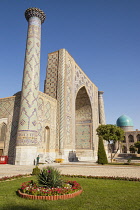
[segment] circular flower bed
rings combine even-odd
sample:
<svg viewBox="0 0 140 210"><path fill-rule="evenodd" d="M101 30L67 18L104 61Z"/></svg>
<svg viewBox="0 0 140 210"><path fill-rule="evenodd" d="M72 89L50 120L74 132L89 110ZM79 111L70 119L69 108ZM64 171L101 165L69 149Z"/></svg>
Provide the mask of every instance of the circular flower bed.
<svg viewBox="0 0 140 210"><path fill-rule="evenodd" d="M75 181L65 181L65 182L62 187L48 188L49 187L39 186L36 183L31 180L32 181L30 181L23 183L21 187L18 191L18 193L21 197L30 199L34 199L51 200L66 199L74 197L82 193L82 189L80 185L80 184Z"/></svg>

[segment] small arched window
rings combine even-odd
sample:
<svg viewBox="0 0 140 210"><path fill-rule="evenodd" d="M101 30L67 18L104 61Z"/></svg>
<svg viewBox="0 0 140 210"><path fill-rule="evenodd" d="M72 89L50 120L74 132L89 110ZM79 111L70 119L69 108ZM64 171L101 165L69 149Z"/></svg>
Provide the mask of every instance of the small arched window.
<svg viewBox="0 0 140 210"><path fill-rule="evenodd" d="M7 125L3 122L0 127L0 141L5 141L6 139L6 135Z"/></svg>
<svg viewBox="0 0 140 210"><path fill-rule="evenodd" d="M140 134L138 134L136 138L137 138L137 141L140 141Z"/></svg>
<svg viewBox="0 0 140 210"><path fill-rule="evenodd" d="M129 142L134 142L134 137L131 135L129 135L128 138Z"/></svg>

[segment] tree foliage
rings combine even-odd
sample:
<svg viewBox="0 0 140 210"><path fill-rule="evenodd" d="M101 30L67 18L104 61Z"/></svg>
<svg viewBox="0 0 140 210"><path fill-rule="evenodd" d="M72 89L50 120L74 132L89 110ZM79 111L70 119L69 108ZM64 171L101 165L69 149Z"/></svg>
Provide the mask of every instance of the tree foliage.
<svg viewBox="0 0 140 210"><path fill-rule="evenodd" d="M124 130L122 128L118 127L115 125L108 124L106 125L101 125L96 129L97 133L97 134L100 138L100 135L104 140L108 141L110 150L111 152L111 163L112 161L112 157L113 159L112 155L113 149L113 144L117 141L123 141L124 139Z"/></svg>
<svg viewBox="0 0 140 210"><path fill-rule="evenodd" d="M129 149L131 153L135 153L137 150L135 146L133 145L132 144L129 148Z"/></svg>
<svg viewBox="0 0 140 210"><path fill-rule="evenodd" d="M103 139L100 135L99 138L98 151L98 164L107 164L108 162L105 150L104 148Z"/></svg>
<svg viewBox="0 0 140 210"><path fill-rule="evenodd" d="M104 140L106 140L110 143L112 140L114 144L117 141L123 141L124 137L124 130L121 128L115 125L108 124L106 125L101 125L97 128L96 132L97 130L97 135L100 136L102 136Z"/></svg>
<svg viewBox="0 0 140 210"><path fill-rule="evenodd" d="M140 141L139 141L134 144L137 149L138 147L138 154L140 154Z"/></svg>

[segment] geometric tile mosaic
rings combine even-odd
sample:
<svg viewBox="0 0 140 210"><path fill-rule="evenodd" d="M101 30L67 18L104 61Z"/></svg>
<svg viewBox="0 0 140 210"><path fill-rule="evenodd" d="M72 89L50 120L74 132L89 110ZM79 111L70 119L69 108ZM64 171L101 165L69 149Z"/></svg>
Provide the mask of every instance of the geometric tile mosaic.
<svg viewBox="0 0 140 210"><path fill-rule="evenodd" d="M91 147L91 125L76 125L76 148L79 149L90 149Z"/></svg>
<svg viewBox="0 0 140 210"><path fill-rule="evenodd" d="M54 52L54 53L48 55L48 61L47 72L44 88L44 92L50 96L54 98L58 97L57 96L57 85L58 69L58 52Z"/></svg>
<svg viewBox="0 0 140 210"><path fill-rule="evenodd" d="M75 65L75 94L77 94L78 90L83 86L85 86L89 96L92 107L93 105L93 88L92 83L82 70L77 66L79 65Z"/></svg>

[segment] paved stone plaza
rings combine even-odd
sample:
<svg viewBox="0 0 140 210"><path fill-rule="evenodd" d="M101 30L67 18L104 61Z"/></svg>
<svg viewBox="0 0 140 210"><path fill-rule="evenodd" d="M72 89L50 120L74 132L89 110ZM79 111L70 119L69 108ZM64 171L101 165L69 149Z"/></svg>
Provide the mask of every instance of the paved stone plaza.
<svg viewBox="0 0 140 210"><path fill-rule="evenodd" d="M140 166L111 166L107 165L101 166L88 162L83 162L79 163L75 163L69 164L71 163L65 164L54 163L52 164L47 164L39 166L41 168L45 167L50 165L55 167L59 169L60 170L62 174L79 175L84 175L103 176L110 176L129 177L135 177L140 178ZM1 163L0 168L0 177L16 175L21 174L29 174L31 173L34 166L21 166L4 164L2 165Z"/></svg>

